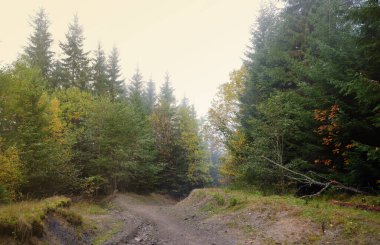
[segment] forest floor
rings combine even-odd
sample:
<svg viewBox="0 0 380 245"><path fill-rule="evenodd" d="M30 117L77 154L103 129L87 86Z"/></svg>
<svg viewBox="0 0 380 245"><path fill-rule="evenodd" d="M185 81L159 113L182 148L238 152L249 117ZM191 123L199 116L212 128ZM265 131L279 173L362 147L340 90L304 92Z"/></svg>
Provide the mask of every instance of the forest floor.
<svg viewBox="0 0 380 245"><path fill-rule="evenodd" d="M130 193L119 193L98 201L75 200L71 206L67 208L70 213L74 213L82 217L81 225L73 226L58 214L49 214L45 217L43 225L44 233L42 237L29 240L34 244L131 244L156 245L167 244L177 245L194 244L198 245L249 244L380 244L380 213L333 205L329 201L317 200L305 201L301 199L288 196L264 196L243 191L213 188L195 190L184 200L177 202L169 197L157 194L141 195ZM0 239L0 243L13 244L11 239L4 240ZM366 201L362 197L360 202Z"/></svg>

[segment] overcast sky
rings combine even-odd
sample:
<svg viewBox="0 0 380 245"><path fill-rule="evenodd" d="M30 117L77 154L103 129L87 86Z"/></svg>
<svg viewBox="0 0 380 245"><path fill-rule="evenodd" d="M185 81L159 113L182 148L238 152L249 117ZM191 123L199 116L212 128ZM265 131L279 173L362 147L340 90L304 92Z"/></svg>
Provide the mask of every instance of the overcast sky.
<svg viewBox="0 0 380 245"><path fill-rule="evenodd" d="M127 82L138 65L146 81L151 76L159 89L166 71L170 73L177 100L186 95L195 106L199 115L205 115L219 85L228 81L230 71L240 68L250 36L250 28L255 20L262 1L258 0L109 0L105 1L91 0L0 0L1 7L0 22L0 64L6 64L14 61L21 52L32 30L28 22L38 8L43 7L48 14L51 22L50 30L54 38L53 51L60 53L58 46L59 41L64 41L64 36L67 31L68 23L72 21L73 15L77 13L84 32L86 50L95 50L99 41L108 53L115 44L119 50L123 75Z"/></svg>

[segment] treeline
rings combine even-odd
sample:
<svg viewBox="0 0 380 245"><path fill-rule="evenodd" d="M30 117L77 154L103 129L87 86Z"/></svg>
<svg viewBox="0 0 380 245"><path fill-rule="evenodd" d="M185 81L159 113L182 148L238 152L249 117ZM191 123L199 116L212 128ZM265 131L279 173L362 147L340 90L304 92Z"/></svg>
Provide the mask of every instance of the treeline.
<svg viewBox="0 0 380 245"><path fill-rule="evenodd" d="M0 69L0 200L4 201L27 196L44 196L61 193L79 193L90 195L118 190L139 191L151 191L156 189L180 196L195 187L202 186L210 182L210 159L203 140L194 108L184 98L180 105L176 103L168 74L157 95L153 80L146 83L138 69L126 84L121 77L118 52L115 47L107 57L100 44L94 52L85 51L83 47L84 36L76 15L69 25L65 40L59 43L61 50L60 58L50 49L53 41L49 28L49 23L46 13L41 8L32 21L34 31L30 36L23 55L14 64Z"/></svg>
<svg viewBox="0 0 380 245"><path fill-rule="evenodd" d="M301 188L300 192L316 192L324 186L313 186L312 182L284 168L304 174L319 182L336 184L336 182L368 192L378 192L380 185L380 14L379 0L286 0L283 8L277 8L270 4L263 8L257 23L253 28L250 48L246 54L246 59L242 68L231 74L231 82L222 85L209 113L210 126L219 136L216 141L224 141L227 153L222 157L220 171L225 180L240 183L254 184L263 190L283 192L295 187Z"/></svg>

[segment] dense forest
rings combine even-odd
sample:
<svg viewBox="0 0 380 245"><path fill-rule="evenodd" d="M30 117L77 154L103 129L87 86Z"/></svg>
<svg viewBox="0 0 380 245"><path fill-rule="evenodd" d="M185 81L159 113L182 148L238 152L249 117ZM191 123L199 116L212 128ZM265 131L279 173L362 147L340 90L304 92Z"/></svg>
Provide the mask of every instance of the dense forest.
<svg viewBox="0 0 380 245"><path fill-rule="evenodd" d="M109 193L116 190L145 192L159 189L174 195L181 195L196 187L202 186L212 181L209 173L210 163L195 110L185 97L178 105L167 73L164 82L157 95L154 82L150 80L146 83L138 68L128 81L122 80L118 51L115 47L107 57L100 44L95 51L86 51L83 47L84 35L77 16L69 23L66 39L58 43L61 50L60 58L50 50L53 41L49 28L48 14L41 8L32 20L34 31L30 36L22 56L11 65L2 68L0 74L0 199L4 201L25 196L41 197L56 194L74 194L95 195L101 193Z"/></svg>
<svg viewBox="0 0 380 245"><path fill-rule="evenodd" d="M55 194L81 194L90 196L109 193L117 190L142 192L159 191L177 196L185 195L194 188L213 184L230 183L253 186L267 192L283 193L290 192L311 193L333 187L354 192L377 193L380 187L380 8L379 0L286 0L282 6L267 4L261 10L259 18L252 28L252 37L241 68L231 73L230 81L221 85L205 120L198 119L195 110L186 98L177 103L168 73L164 77L164 82L157 93L153 79L145 80L138 68L129 80L122 79L118 49L114 48L110 54L106 54L100 43L94 51L85 50L83 44L85 38L77 15L70 23L64 40L59 42L60 54L52 52L53 37L49 31L49 15L42 9L37 12L31 22L33 30L21 56L13 63L1 68L0 75L0 202L31 197L49 196Z"/></svg>
<svg viewBox="0 0 380 245"><path fill-rule="evenodd" d="M350 191L371 193L378 192L380 185L380 8L378 0L330 0L326 1L304 0L287 0L283 8L277 8L273 5L268 5L262 9L257 22L253 29L251 41L243 66L239 70L232 72L230 82L222 85L209 113L209 128L217 134L214 140L216 146L222 142L226 147L226 152L221 161L220 172L224 180L237 183L254 185L264 191L282 193L297 188L300 194L314 192L327 189L332 186Z"/></svg>

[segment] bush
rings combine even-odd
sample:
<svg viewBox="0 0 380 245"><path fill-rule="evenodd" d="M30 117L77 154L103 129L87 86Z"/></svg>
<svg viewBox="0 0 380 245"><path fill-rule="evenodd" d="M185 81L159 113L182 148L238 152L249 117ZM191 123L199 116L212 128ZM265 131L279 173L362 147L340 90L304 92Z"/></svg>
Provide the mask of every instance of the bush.
<svg viewBox="0 0 380 245"><path fill-rule="evenodd" d="M238 202L237 198L233 197L232 196L229 200L229 207L233 207L237 205L238 203Z"/></svg>
<svg viewBox="0 0 380 245"><path fill-rule="evenodd" d="M9 202L9 195L5 187L0 185L0 204Z"/></svg>
<svg viewBox="0 0 380 245"><path fill-rule="evenodd" d="M81 185L82 194L88 197L93 197L98 195L98 192L106 182L106 180L102 177L98 175L94 175L96 176L91 176L84 179L83 183Z"/></svg>

